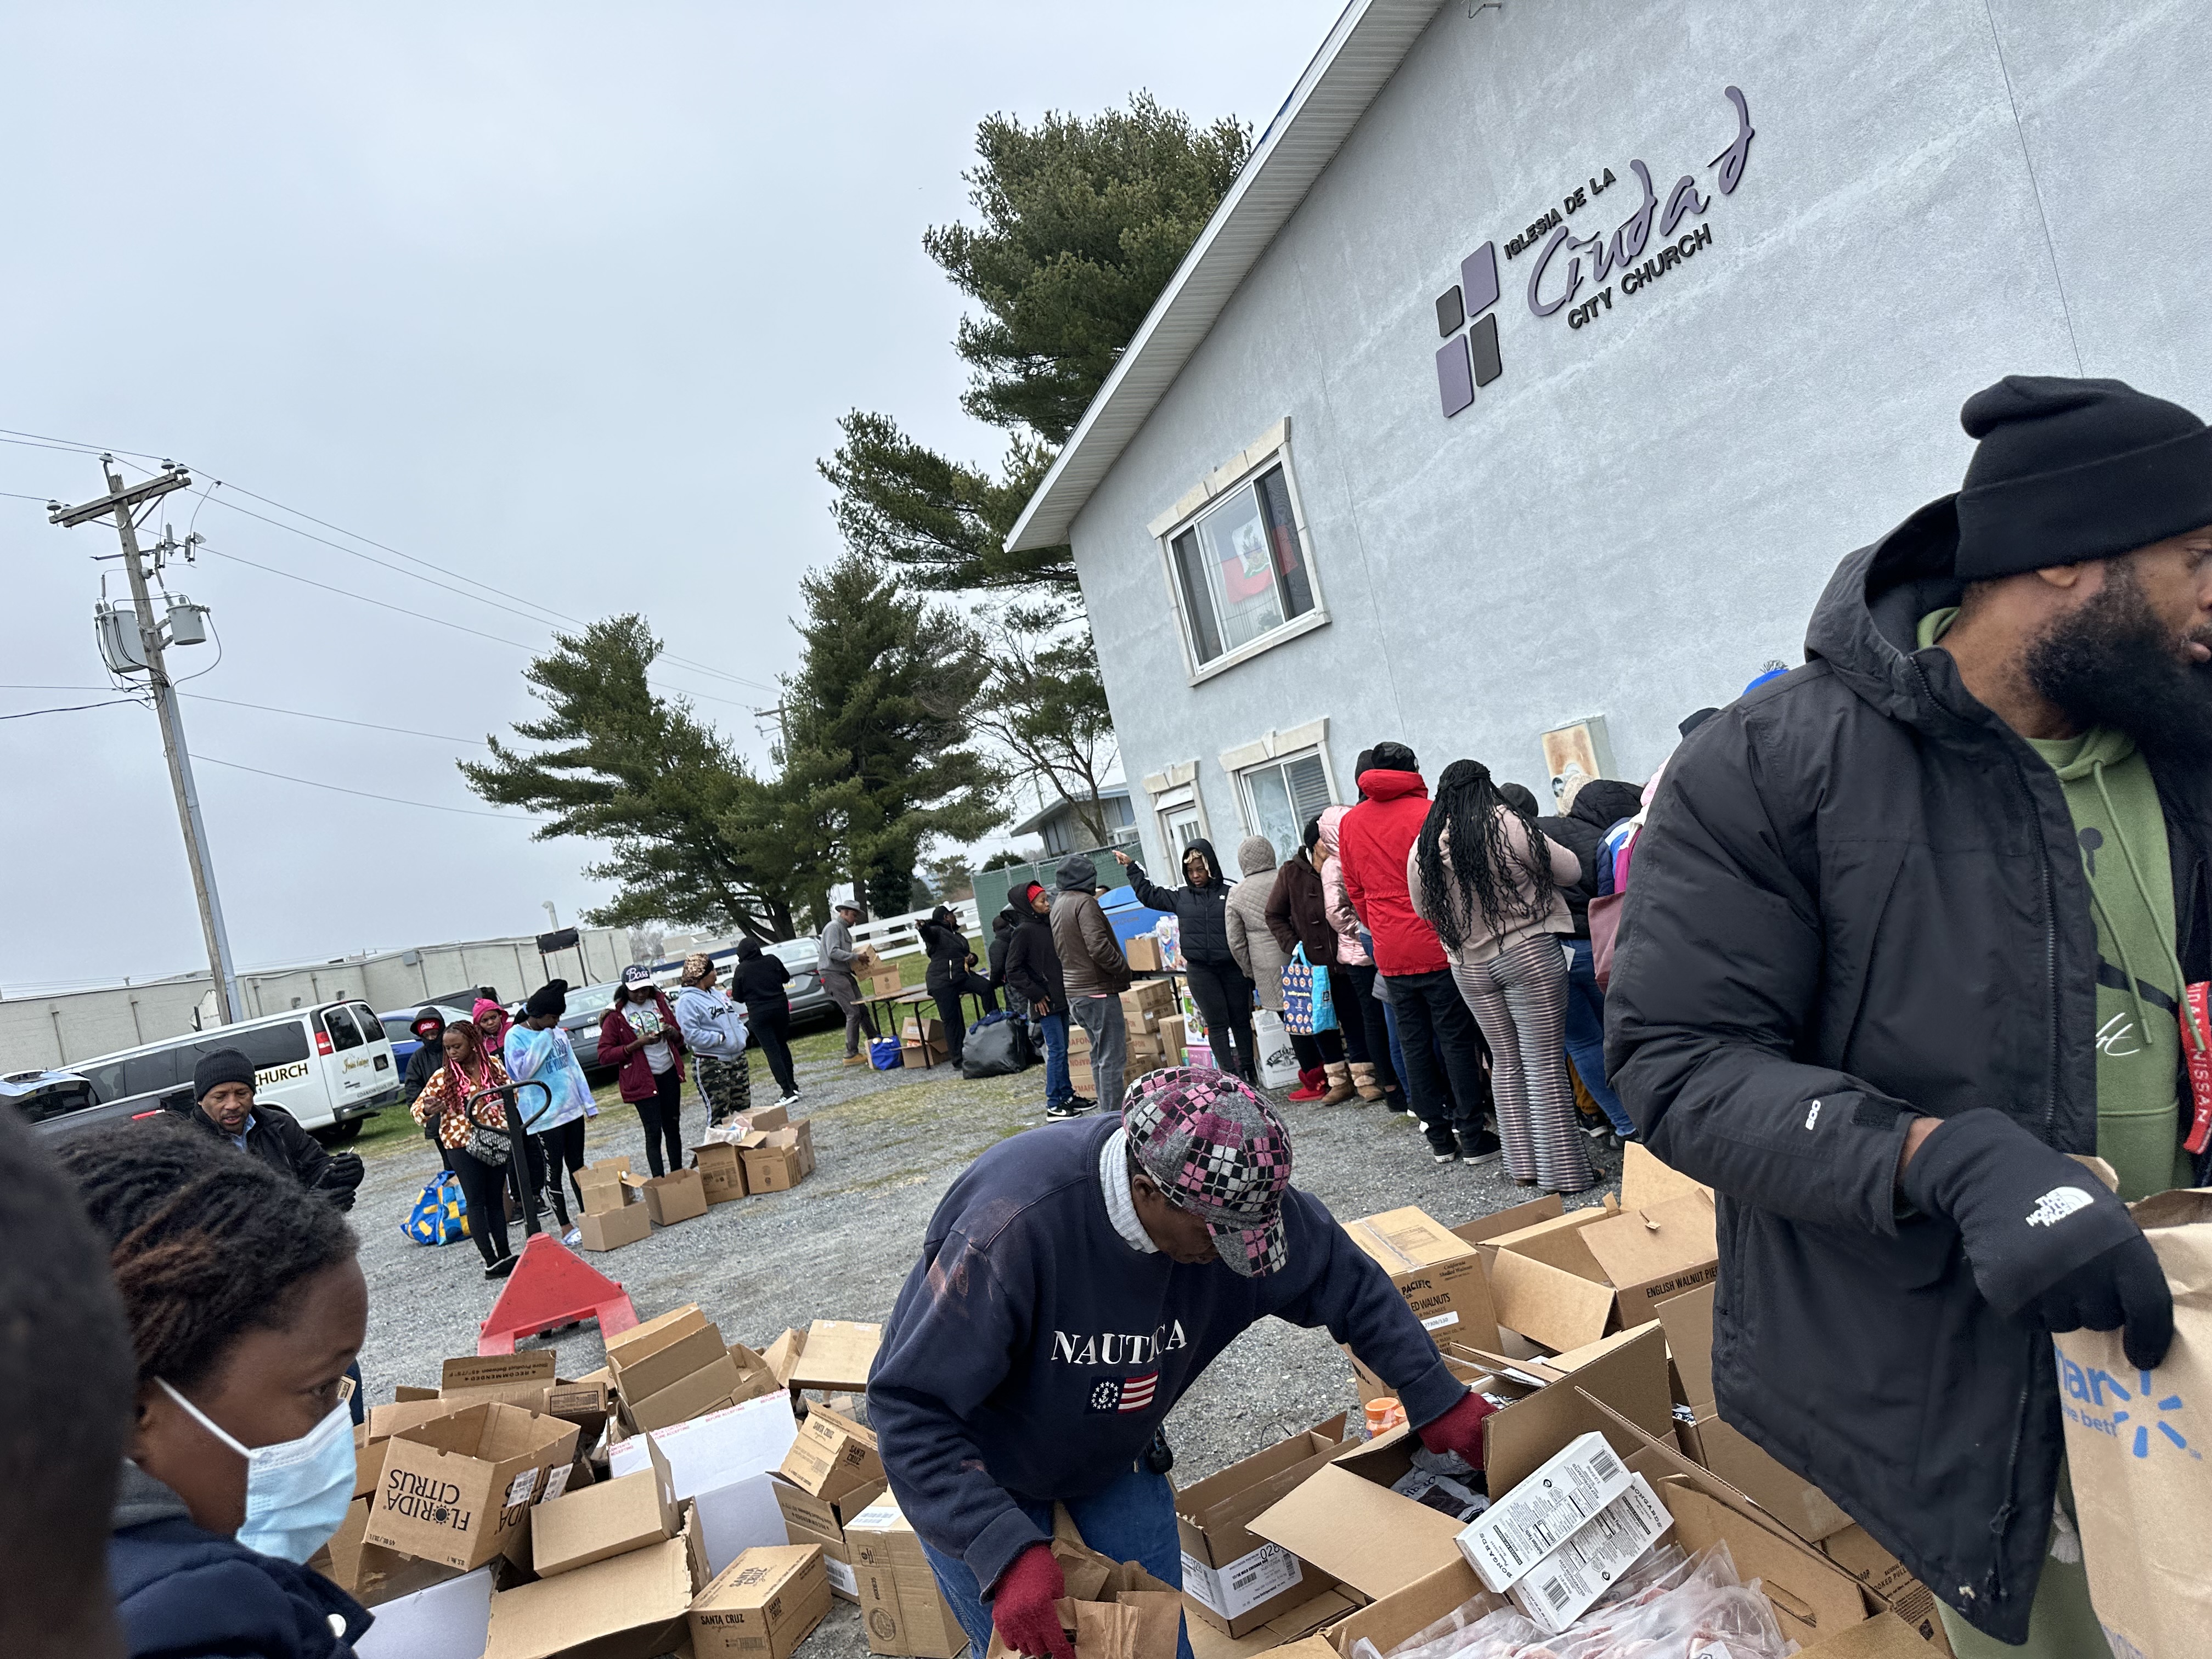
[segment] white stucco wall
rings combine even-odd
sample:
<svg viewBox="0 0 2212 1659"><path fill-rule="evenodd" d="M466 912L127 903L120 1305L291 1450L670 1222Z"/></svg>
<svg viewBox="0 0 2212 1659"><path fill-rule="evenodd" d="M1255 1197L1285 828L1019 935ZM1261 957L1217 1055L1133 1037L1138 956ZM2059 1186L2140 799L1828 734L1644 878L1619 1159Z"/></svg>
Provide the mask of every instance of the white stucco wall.
<svg viewBox="0 0 2212 1659"><path fill-rule="evenodd" d="M1325 715L1340 794L1358 750L1391 736L1413 744L1430 775L1461 754L1541 789L1540 731L1589 714L1606 716L1620 773L1641 780L1665 757L1683 714L1730 700L1765 659L1801 660L1804 620L1838 558L1956 483L1971 447L1956 421L1964 397L2006 372L2113 375L2212 413L2212 220L2204 88L2212 83L2212 8L2179 1L1945 0L1856 9L1512 0L1502 9L1443 9L1075 522L1073 538L1129 777L1194 759L1213 835L1233 842L1242 815L1218 752ZM1150 522L1249 441L1283 418L1330 624L1192 687ZM1568 220L1577 237L1613 229L1639 202L1629 159L1646 161L1661 197L1686 171L1709 199L1712 245L1635 295L1581 329L1532 314L1522 293L1534 255L1504 258L1506 240L1607 167L1620 183ZM1477 246L1500 245L1502 375L1453 420L1439 413L1434 303ZM1757 134L1737 191L1721 198L1710 165L1736 132L1726 84L1743 89ZM1138 792L1139 825L1156 849L1156 828Z"/></svg>

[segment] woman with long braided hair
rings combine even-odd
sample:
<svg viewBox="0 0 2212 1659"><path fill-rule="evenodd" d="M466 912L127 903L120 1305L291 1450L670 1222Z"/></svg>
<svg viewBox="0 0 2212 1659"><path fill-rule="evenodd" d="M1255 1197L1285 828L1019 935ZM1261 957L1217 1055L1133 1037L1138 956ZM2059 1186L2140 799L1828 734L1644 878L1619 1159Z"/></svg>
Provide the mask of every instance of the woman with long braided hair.
<svg viewBox="0 0 2212 1659"><path fill-rule="evenodd" d="M1564 1024L1569 986L1560 936L1572 932L1571 916L1558 887L1579 878L1579 860L1536 830L1533 819L1508 802L1481 763L1463 758L1447 767L1438 779L1429 814L1407 860L1409 896L1415 911L1437 932L1458 987L1492 1050L1493 1094L1508 1172L1519 1182L1563 1194L1582 1191L1596 1179L1577 1127L1573 1093L1565 1066Z"/></svg>
<svg viewBox="0 0 2212 1659"><path fill-rule="evenodd" d="M353 1232L341 1215L268 1166L187 1127L150 1122L70 1139L59 1158L105 1243L137 1361L135 1411L109 1547L109 1572L131 1654L252 1654L275 1659L349 1659L371 1617L350 1597L304 1565L343 1520L354 1486L355 1449L341 1386L362 1342L368 1297Z"/></svg>

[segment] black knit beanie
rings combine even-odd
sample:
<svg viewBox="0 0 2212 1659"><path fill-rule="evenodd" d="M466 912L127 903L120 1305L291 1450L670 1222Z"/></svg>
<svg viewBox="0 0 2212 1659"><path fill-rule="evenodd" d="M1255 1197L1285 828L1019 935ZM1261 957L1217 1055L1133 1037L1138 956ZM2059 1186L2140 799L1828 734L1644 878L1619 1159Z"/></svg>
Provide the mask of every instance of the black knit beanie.
<svg viewBox="0 0 2212 1659"><path fill-rule="evenodd" d="M193 1097L196 1102L204 1099L213 1088L226 1083L245 1084L250 1090L254 1085L255 1067L246 1055L237 1048L222 1048L204 1055L195 1066L193 1076Z"/></svg>
<svg viewBox="0 0 2212 1659"><path fill-rule="evenodd" d="M532 994L524 1006L526 1016L532 1018L558 1018L565 1012L567 981L556 978Z"/></svg>
<svg viewBox="0 0 2212 1659"><path fill-rule="evenodd" d="M2142 393L2120 380L2014 375L1972 395L1961 408L1961 426L1978 442L1955 503L1959 532L1955 575L1970 581L2118 555L2212 523L2212 433L2197 416L2178 404Z"/></svg>

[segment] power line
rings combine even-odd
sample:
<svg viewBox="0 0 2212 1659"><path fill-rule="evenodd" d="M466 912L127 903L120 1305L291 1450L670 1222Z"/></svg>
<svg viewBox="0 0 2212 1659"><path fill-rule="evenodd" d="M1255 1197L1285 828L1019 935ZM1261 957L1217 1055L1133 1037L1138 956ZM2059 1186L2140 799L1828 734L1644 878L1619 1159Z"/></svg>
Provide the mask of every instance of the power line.
<svg viewBox="0 0 2212 1659"><path fill-rule="evenodd" d="M0 720L17 720L41 715L70 712L77 712L124 703L143 704L142 700L136 697L119 697L88 704L44 708L0 714Z"/></svg>
<svg viewBox="0 0 2212 1659"><path fill-rule="evenodd" d="M550 820L533 817L520 817L510 813L456 807L386 796L313 780L274 772L202 755L194 757L198 762L265 777L382 802L462 815L493 817L507 823L544 823Z"/></svg>
<svg viewBox="0 0 2212 1659"><path fill-rule="evenodd" d="M302 710L217 697L210 694L179 693L190 700L217 703L228 706L445 741L485 746L483 740L387 726ZM93 691L114 689L110 687L65 684L0 684L0 690L68 690Z"/></svg>

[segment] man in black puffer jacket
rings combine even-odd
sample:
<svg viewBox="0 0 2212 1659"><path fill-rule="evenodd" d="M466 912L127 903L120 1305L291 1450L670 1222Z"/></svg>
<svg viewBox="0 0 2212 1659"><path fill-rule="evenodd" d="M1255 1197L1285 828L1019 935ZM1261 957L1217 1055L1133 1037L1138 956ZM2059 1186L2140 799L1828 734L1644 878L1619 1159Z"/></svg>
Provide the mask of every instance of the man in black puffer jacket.
<svg viewBox="0 0 2212 1659"><path fill-rule="evenodd" d="M1938 1595L1960 1655L2028 1639L2033 1607L2038 1654L2102 1651L2081 1567L2047 1559L2063 1442L2050 1332L2119 1328L2131 1364L2157 1366L2172 1337L2172 1304L2156 1258L2121 1200L2212 1174L2177 1144L2191 1122L2174 1006L2182 987L2212 975L2212 432L2187 411L2112 381L2010 378L1968 400L1961 420L1979 442L1963 488L1843 561L1810 623L1806 664L1707 721L1674 753L1638 843L1608 1001L1612 1079L1659 1158L1717 1190L1722 1249L1713 1356L1721 1415L1835 1499ZM2118 1198L2068 1155L2093 1152L2118 1170Z"/></svg>

